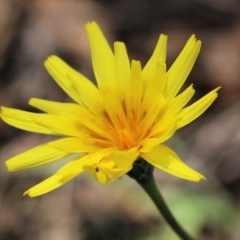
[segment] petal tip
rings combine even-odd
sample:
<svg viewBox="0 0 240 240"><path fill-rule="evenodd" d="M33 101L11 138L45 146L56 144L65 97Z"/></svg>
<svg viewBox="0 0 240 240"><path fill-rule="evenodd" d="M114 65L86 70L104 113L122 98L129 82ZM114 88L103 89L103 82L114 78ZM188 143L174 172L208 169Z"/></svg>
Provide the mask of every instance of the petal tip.
<svg viewBox="0 0 240 240"><path fill-rule="evenodd" d="M49 66L52 62L53 61L59 61L57 60L63 61L56 55L50 55L50 57L49 55L45 61L44 60L44 65L45 67Z"/></svg>
<svg viewBox="0 0 240 240"><path fill-rule="evenodd" d="M14 168L12 164L10 163L12 162L6 161L5 164L6 167L9 172L13 172L14 170Z"/></svg>
<svg viewBox="0 0 240 240"><path fill-rule="evenodd" d="M222 87L220 86L218 87L214 90L215 92L219 91Z"/></svg>
<svg viewBox="0 0 240 240"><path fill-rule="evenodd" d="M25 191L23 194L23 196L27 196L26 195L30 196L28 191Z"/></svg>
<svg viewBox="0 0 240 240"><path fill-rule="evenodd" d="M198 182L203 180L206 181L207 180L203 175L199 174L198 178L197 182L198 180Z"/></svg>
<svg viewBox="0 0 240 240"><path fill-rule="evenodd" d="M99 25L94 21L90 21L92 22L87 22L89 23L85 24L85 28L87 31L91 29L89 28L97 28L95 27L99 28Z"/></svg>
<svg viewBox="0 0 240 240"><path fill-rule="evenodd" d="M33 193L30 193L32 192L28 190L24 192L23 195L24 196L30 197L31 198L39 196Z"/></svg>

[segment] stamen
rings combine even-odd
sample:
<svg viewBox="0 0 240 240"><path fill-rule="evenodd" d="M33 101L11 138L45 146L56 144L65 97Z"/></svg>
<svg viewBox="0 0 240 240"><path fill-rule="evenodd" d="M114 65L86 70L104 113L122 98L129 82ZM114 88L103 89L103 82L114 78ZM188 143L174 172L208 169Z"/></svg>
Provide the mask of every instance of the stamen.
<svg viewBox="0 0 240 240"><path fill-rule="evenodd" d="M102 121L108 130L109 132L113 137L118 145L121 146L121 144L119 140L119 137L115 131L115 129L108 123L103 119Z"/></svg>
<svg viewBox="0 0 240 240"><path fill-rule="evenodd" d="M146 115L148 113L145 111L144 110L142 117L143 120Z"/></svg>
<svg viewBox="0 0 240 240"><path fill-rule="evenodd" d="M118 137L116 133L114 128L104 120L102 120L102 121L107 128L109 132L115 139L116 140L118 140Z"/></svg>
<svg viewBox="0 0 240 240"><path fill-rule="evenodd" d="M137 129L137 124L133 114L130 114L130 119L133 130L135 141L137 138L137 132L138 134Z"/></svg>
<svg viewBox="0 0 240 240"><path fill-rule="evenodd" d="M146 132L140 140L141 140L147 137L150 133L152 129L151 125L147 130Z"/></svg>
<svg viewBox="0 0 240 240"><path fill-rule="evenodd" d="M120 132L119 137L119 144L120 142L119 146L122 148L120 149L124 149L128 147L126 146L124 137Z"/></svg>
<svg viewBox="0 0 240 240"><path fill-rule="evenodd" d="M105 148L107 148L113 146L115 145L113 144L109 141L103 140L99 140L99 139L94 142L94 143L99 146Z"/></svg>
<svg viewBox="0 0 240 240"><path fill-rule="evenodd" d="M127 115L127 111L126 104L124 100L122 100L122 104L123 110L125 114L126 117Z"/></svg>
<svg viewBox="0 0 240 240"><path fill-rule="evenodd" d="M121 144L119 140L119 136L113 131L109 130L109 132L114 138L119 145Z"/></svg>
<svg viewBox="0 0 240 240"><path fill-rule="evenodd" d="M109 131L115 131L115 130L108 122L103 119L102 121L106 127Z"/></svg>
<svg viewBox="0 0 240 240"><path fill-rule="evenodd" d="M132 148L134 145L134 139L133 141L132 137L126 129L125 129L121 131L121 133L124 139L124 142L127 147L128 148Z"/></svg>
<svg viewBox="0 0 240 240"><path fill-rule="evenodd" d="M116 116L118 120L121 127L121 129L125 129L125 126L118 113L117 112Z"/></svg>
<svg viewBox="0 0 240 240"><path fill-rule="evenodd" d="M107 120L111 122L111 119L109 115L105 109L103 112L103 113Z"/></svg>

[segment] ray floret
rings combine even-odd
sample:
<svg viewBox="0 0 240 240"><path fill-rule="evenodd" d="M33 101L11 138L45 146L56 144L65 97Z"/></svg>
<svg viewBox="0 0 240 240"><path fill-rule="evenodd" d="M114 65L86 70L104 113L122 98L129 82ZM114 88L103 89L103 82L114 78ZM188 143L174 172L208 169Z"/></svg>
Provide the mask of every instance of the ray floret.
<svg viewBox="0 0 240 240"><path fill-rule="evenodd" d="M86 30L91 52L92 63L97 85L75 70L57 56L49 56L44 64L49 73L60 87L73 99L74 103L63 103L33 98L28 103L43 113L34 113L6 107L1 107L1 117L6 123L22 130L43 134L57 135L59 139L43 144L11 158L5 162L9 171L16 171L36 167L57 161L74 154L78 156L66 164L53 175L37 185L27 190L24 194L34 197L47 193L61 186L82 173L87 172L103 184L112 182L127 173L132 169L134 162L141 158L145 159L149 163L159 169L180 178L192 181L199 181L205 177L186 165L175 152L164 144L178 129L190 123L206 111L217 97L218 87L194 103L188 105L195 92L192 85L179 93L194 65L201 47L201 41L192 35L175 61L168 70L166 65L167 35L161 35L151 57L144 67L139 61L130 60L124 42L114 42L113 51L96 22L86 24Z"/></svg>

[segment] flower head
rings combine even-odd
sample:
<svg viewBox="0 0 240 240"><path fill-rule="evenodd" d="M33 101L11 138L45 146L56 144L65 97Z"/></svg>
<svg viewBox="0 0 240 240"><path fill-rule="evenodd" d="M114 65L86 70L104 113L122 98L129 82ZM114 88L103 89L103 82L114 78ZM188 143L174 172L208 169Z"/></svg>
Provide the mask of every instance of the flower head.
<svg viewBox="0 0 240 240"><path fill-rule="evenodd" d="M51 134L61 136L58 140L52 141L41 145L8 160L6 164L9 171L16 171L35 167L53 162L76 153L82 154L66 164L52 176L24 193L32 197L44 194L64 184L85 171L102 183L108 183L113 181L130 171L135 161L140 157L159 169L181 178L197 182L205 177L186 165L173 150L162 144L174 134L176 130L186 125L201 115L212 103L216 98L218 88L212 91L196 102L185 108L195 92L191 84L185 91L178 94L193 66L200 50L201 43L194 35L190 37L184 48L172 66L167 71L165 62L167 45L167 39L166 35L161 35L152 56L142 69L141 62L133 60L130 63L125 45L121 42L114 42L114 51L112 51L96 22L86 24L86 29L91 51L93 68L97 83L97 87L85 77L73 69L56 56L50 56L45 62L45 67L53 78L59 85L76 103L62 103L33 98L29 104L43 111L45 113L32 113L10 108L2 107L1 116L5 122L15 127L28 131L45 134Z"/></svg>

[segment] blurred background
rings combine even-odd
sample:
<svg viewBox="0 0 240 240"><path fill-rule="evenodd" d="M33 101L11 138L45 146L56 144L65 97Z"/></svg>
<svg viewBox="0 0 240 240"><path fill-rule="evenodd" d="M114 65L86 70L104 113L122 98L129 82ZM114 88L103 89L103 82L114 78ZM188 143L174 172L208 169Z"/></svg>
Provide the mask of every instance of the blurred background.
<svg viewBox="0 0 240 240"><path fill-rule="evenodd" d="M158 185L173 213L183 226L198 239L207 240L240 240L240 234L240 60L240 0L135 0L131 1L125 0L0 0L0 105L32 111L37 111L28 105L29 98L34 97L64 102L71 101L49 76L43 66L43 62L50 54L56 54L95 82L91 65L90 53L84 26L89 21L98 21L110 44L117 40L125 41L131 59L139 59L144 65L150 56L161 33L167 34L169 39L167 63L169 67L180 52L190 35L194 33L203 43L200 55L188 79L186 86L193 83L196 90L195 101L217 86L222 86L217 100L206 113L193 123L178 131L168 143L188 164L206 176L207 180L199 183L189 182L174 177L158 170L154 170ZM0 122L0 240L149 240L173 240L178 239L160 217L153 204L139 186L131 179L125 176L120 180L108 185L102 185L84 174L55 191L43 196L31 199L21 195L24 191L52 174L61 166L63 162L31 170L13 173L8 173L4 165L6 159L49 140L49 136L34 134L18 130Z"/></svg>

